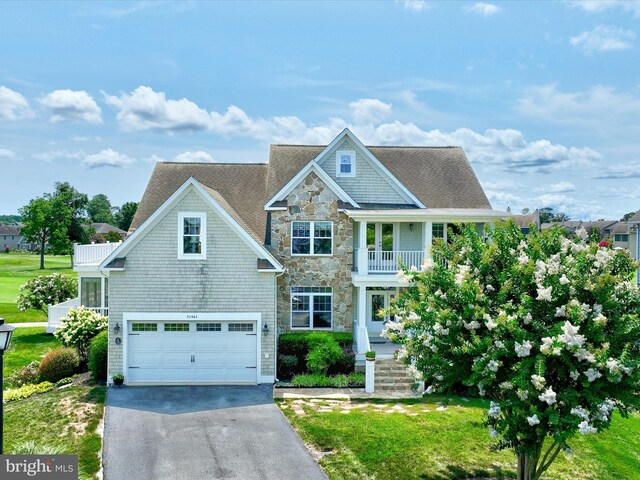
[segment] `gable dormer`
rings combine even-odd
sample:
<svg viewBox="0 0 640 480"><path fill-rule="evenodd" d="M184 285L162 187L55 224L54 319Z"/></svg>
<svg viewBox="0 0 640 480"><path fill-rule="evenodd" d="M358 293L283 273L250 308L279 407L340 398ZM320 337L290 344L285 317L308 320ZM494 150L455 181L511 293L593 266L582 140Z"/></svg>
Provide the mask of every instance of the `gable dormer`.
<svg viewBox="0 0 640 480"><path fill-rule="evenodd" d="M353 134L350 130L345 129L314 161L346 192L357 202L361 204L386 204L423 206L371 153Z"/></svg>

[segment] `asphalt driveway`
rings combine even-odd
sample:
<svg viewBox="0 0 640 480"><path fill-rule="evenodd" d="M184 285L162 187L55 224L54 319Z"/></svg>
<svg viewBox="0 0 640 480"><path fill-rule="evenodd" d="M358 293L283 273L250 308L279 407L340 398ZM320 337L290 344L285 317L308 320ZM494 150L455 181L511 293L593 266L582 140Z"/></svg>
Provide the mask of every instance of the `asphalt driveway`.
<svg viewBox="0 0 640 480"><path fill-rule="evenodd" d="M197 480L201 479L282 480L326 480L326 476L307 451L300 439L273 402L271 386L172 386L168 387L135 387L109 388L106 407L103 456L105 480Z"/></svg>

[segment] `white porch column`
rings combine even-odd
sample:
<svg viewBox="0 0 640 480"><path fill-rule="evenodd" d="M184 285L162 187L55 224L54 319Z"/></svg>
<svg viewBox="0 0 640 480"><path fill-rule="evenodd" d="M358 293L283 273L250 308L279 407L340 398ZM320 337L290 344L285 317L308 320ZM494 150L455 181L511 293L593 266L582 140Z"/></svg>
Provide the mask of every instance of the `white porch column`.
<svg viewBox="0 0 640 480"><path fill-rule="evenodd" d="M368 266L367 237L367 221L359 221L359 233L358 256L357 260L358 264L358 273L361 275L368 273Z"/></svg>
<svg viewBox="0 0 640 480"><path fill-rule="evenodd" d="M423 223L423 239L424 253L425 259L431 258L431 254L432 240L433 239L432 234L433 222L429 221Z"/></svg>
<svg viewBox="0 0 640 480"><path fill-rule="evenodd" d="M357 287L358 291L358 324L359 328L363 328L366 329L366 310L367 304L366 306L367 301L366 296L366 286Z"/></svg>

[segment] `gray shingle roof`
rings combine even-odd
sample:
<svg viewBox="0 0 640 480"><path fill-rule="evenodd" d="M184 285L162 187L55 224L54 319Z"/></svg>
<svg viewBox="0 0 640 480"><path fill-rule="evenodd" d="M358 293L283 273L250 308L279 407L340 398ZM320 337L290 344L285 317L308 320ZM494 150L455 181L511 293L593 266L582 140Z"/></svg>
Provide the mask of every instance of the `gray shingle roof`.
<svg viewBox="0 0 640 480"><path fill-rule="evenodd" d="M105 234L111 232L116 232L122 235L126 233L126 232L114 226L107 223L93 223L92 225L95 230L97 234Z"/></svg>
<svg viewBox="0 0 640 480"><path fill-rule="evenodd" d="M267 214L264 210L265 203L287 184L303 167L323 150L325 146L271 145L269 164L191 163L158 162L155 167L130 228L130 233L136 229L189 178L193 177L206 188L236 220L253 236L262 243L267 236ZM462 149L458 147L367 147L374 156L415 196L429 208L457 208L492 209L490 204Z"/></svg>
<svg viewBox="0 0 640 480"><path fill-rule="evenodd" d="M19 229L16 226L12 225L0 225L0 235L20 235Z"/></svg>
<svg viewBox="0 0 640 480"><path fill-rule="evenodd" d="M638 210L629 220L629 222L638 223L640 223L640 210Z"/></svg>

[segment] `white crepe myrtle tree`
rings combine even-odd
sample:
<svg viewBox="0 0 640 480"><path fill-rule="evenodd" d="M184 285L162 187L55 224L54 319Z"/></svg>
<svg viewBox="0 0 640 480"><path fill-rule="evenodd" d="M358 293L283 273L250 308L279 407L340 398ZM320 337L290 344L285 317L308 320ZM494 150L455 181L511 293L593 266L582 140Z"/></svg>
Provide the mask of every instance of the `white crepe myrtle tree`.
<svg viewBox="0 0 640 480"><path fill-rule="evenodd" d="M428 385L427 392L450 392L464 384L467 389L491 400L486 423L499 448L514 450L517 456L517 479L538 480L575 434L592 434L607 428L616 409L623 417L640 406L640 293L632 281L635 265L626 252L589 243L585 230L579 231L576 240L568 239L558 230L523 235L512 221L494 226L482 235L474 226L467 226L447 244L440 243L433 246L434 258L417 267L403 268L399 275L408 287L391 308L394 320L387 323L384 335L401 344L400 358Z"/></svg>

